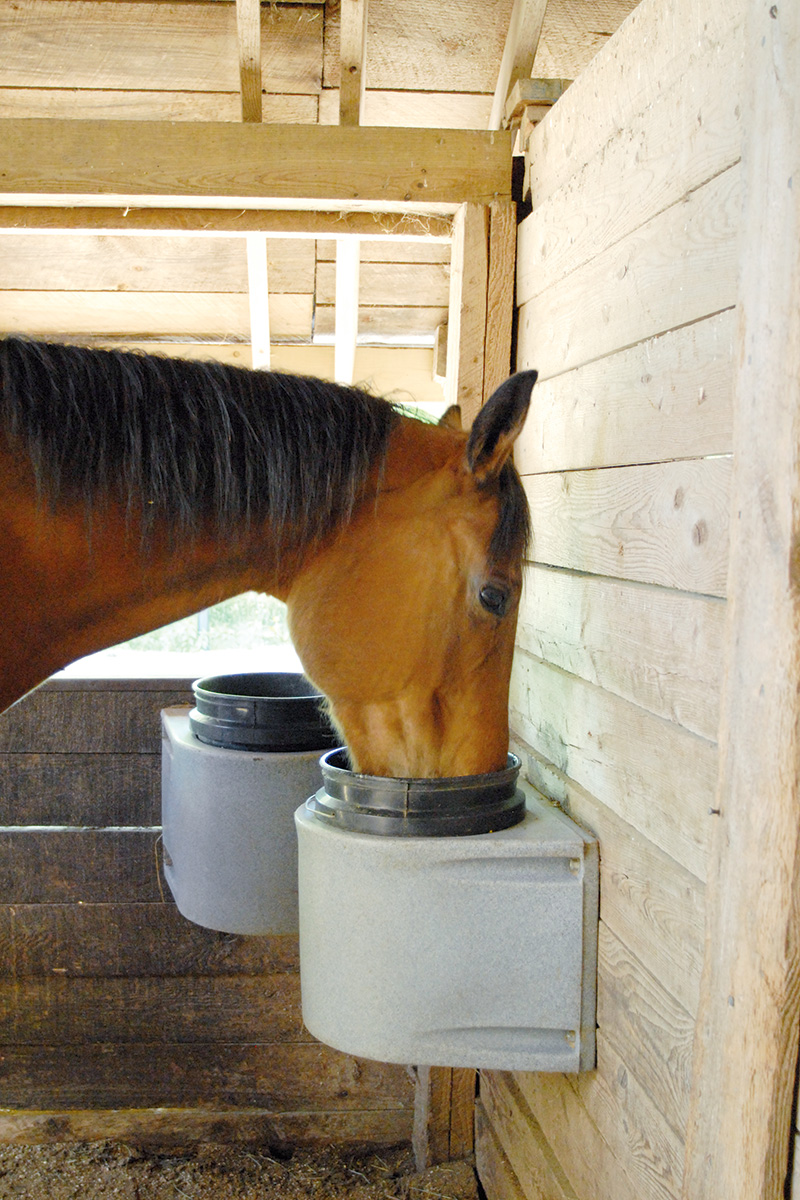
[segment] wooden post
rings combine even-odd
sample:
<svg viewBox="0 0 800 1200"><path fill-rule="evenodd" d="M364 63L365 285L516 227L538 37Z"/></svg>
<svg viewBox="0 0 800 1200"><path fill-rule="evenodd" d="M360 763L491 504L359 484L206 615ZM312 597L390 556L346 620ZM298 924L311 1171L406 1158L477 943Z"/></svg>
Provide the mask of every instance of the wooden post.
<svg viewBox="0 0 800 1200"><path fill-rule="evenodd" d="M465 202L454 218L448 324L446 398L449 404L459 404L462 410L465 429L469 426L480 408L483 400L483 370L486 329L487 278L488 270L487 207Z"/></svg>
<svg viewBox="0 0 800 1200"><path fill-rule="evenodd" d="M236 0L237 35L239 56L242 121L247 122L260 122L262 118L261 36L261 13L260 0Z"/></svg>
<svg viewBox="0 0 800 1200"><path fill-rule="evenodd" d="M438 1163L462 1159L471 1156L474 1146L474 1120L476 1081L476 1070L464 1068L418 1067L416 1071L414 1126L412 1142L417 1170L421 1171Z"/></svg>
<svg viewBox="0 0 800 1200"><path fill-rule="evenodd" d="M739 367L735 393L734 468L726 676L721 727L719 793L711 816L715 836L708 878L705 959L695 1043L683 1197L687 1200L776 1200L784 1195L800 1018L800 614L800 139L800 6L780 0L751 0L747 16L746 61L750 85L742 97L745 204L741 249Z"/></svg>
<svg viewBox="0 0 800 1200"><path fill-rule="evenodd" d="M547 0L514 0L490 116L488 128L497 130L501 129L506 102L509 92L517 80L531 75L541 32Z"/></svg>
<svg viewBox="0 0 800 1200"><path fill-rule="evenodd" d="M516 241L517 237L516 204L512 201L494 201L490 206L489 257L483 393L484 402L512 371L511 353L516 271Z"/></svg>
<svg viewBox="0 0 800 1200"><path fill-rule="evenodd" d="M368 0L341 0L340 11L340 70L339 125L358 126L362 121L366 76L365 67L366 53Z"/></svg>

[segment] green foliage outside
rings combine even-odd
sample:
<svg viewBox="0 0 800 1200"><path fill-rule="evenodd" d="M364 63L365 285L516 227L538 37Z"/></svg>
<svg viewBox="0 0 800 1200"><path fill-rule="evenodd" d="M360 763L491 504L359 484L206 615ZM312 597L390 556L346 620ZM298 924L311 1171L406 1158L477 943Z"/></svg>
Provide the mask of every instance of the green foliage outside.
<svg viewBox="0 0 800 1200"><path fill-rule="evenodd" d="M127 649L138 651L178 651L183 652L245 648L289 643L290 639L287 626L285 605L273 597L253 592L248 592L172 624L135 638L125 644Z"/></svg>

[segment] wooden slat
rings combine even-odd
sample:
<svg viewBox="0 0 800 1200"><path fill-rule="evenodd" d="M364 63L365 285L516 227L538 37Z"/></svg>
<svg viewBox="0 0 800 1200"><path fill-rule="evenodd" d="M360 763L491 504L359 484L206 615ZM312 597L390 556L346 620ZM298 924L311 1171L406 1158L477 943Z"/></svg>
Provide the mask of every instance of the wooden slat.
<svg viewBox="0 0 800 1200"><path fill-rule="evenodd" d="M12 906L0 907L0 977L4 980L58 975L64 978L108 978L218 976L296 973L300 971L297 936L263 937L229 935L202 928L183 917L173 903L128 904L116 901L105 904L58 904L28 905L15 901Z"/></svg>
<svg viewBox="0 0 800 1200"><path fill-rule="evenodd" d="M290 1148L296 1146L395 1146L410 1139L411 1114L408 1108L335 1111L333 1103L330 1110L286 1111L279 1105L263 1111L256 1108L163 1107L131 1109L101 1109L12 1112L6 1110L0 1113L0 1144L46 1145L55 1142L120 1140L138 1145L173 1146L183 1147L201 1142L214 1142L220 1144L250 1144L262 1148Z"/></svg>
<svg viewBox="0 0 800 1200"><path fill-rule="evenodd" d="M447 309L443 307L409 307L385 305L381 306L360 306L358 324L361 337L372 334L379 338L382 334L394 336L428 334L432 336L437 326L447 320ZM318 334L330 335L335 333L335 311L333 305L322 305L315 309L314 332Z"/></svg>
<svg viewBox="0 0 800 1200"><path fill-rule="evenodd" d="M0 205L0 230L17 235L33 236L43 231L56 235L66 232L76 235L82 231L106 234L117 232L141 236L156 235L167 236L241 237L252 231L269 234L271 246L277 239L357 236L363 241L378 239L392 242L395 238L424 245L430 241L450 244L453 223L449 217L416 214L355 212L343 213L338 212L243 209L235 212L224 208L144 208L132 206L121 208Z"/></svg>
<svg viewBox="0 0 800 1200"><path fill-rule="evenodd" d="M512 748L523 760L526 777L547 797L561 806L571 817L595 835L599 841L602 870L600 874L600 910L605 924L631 951L660 984L692 1015L697 1012L704 946L704 885L696 878L582 787L512 734Z"/></svg>
<svg viewBox="0 0 800 1200"><path fill-rule="evenodd" d="M107 119L169 121L224 121L239 122L241 118L241 100L238 92L212 92L94 89L61 89L1 88L0 93L0 120L24 118L77 119ZM262 122L274 124L316 124L319 103L316 95L262 94ZM483 127L474 124L461 127Z"/></svg>
<svg viewBox="0 0 800 1200"><path fill-rule="evenodd" d="M154 825L160 821L160 756L153 754L65 754L7 753L0 756L0 825Z"/></svg>
<svg viewBox="0 0 800 1200"><path fill-rule="evenodd" d="M476 1171L487 1200L527 1200L544 1200L543 1192L529 1185L525 1193L513 1170L506 1154L495 1135L491 1119L485 1108L480 1099L476 1105L475 1156Z"/></svg>
<svg viewBox="0 0 800 1200"><path fill-rule="evenodd" d="M659 92L651 104L561 186L544 200L534 189L534 210L520 226L519 294L522 302L540 293L659 214L738 161L740 150L740 110L729 98L738 94L743 45L740 30L734 28L722 48L715 45L691 60L673 88Z"/></svg>
<svg viewBox="0 0 800 1200"><path fill-rule="evenodd" d="M737 273L736 251L741 200L739 167L733 167L688 196L685 201L666 210L538 296L524 303L520 311L518 360L521 366L536 366L544 379L672 329L731 307L736 303Z"/></svg>
<svg viewBox="0 0 800 1200"><path fill-rule="evenodd" d="M21 0L20 4L0 10L0 42L4 48L0 86L35 88L61 87L124 90L128 88L162 91L197 91L201 79L203 90L239 94L239 75L234 4L174 5L116 0L86 4L76 0ZM271 6L262 13L263 47L262 70L270 92L312 94L319 90L322 55L323 15L321 8L308 8L300 21L292 5ZM58 54L41 53L56 35Z"/></svg>
<svg viewBox="0 0 800 1200"><path fill-rule="evenodd" d="M572 1086L604 1140L634 1182L638 1200L675 1200L679 1197L683 1170L683 1141L669 1126L655 1107L647 1091L628 1068L625 1060L604 1037L601 1032L598 1036L598 1062L596 1071L571 1078Z"/></svg>
<svg viewBox="0 0 800 1200"><path fill-rule="evenodd" d="M361 249L361 259L362 267L366 264L438 264L447 268L450 260L450 245L438 242L408 241L398 237L388 241L362 240ZM317 263L334 263L336 255L336 238L325 239L320 238L316 244ZM448 278L446 269L442 274L443 279Z"/></svg>
<svg viewBox="0 0 800 1200"><path fill-rule="evenodd" d="M522 649L714 742L717 736L725 605L718 600L617 580L613 580L531 565L526 571L516 637Z"/></svg>
<svg viewBox="0 0 800 1200"><path fill-rule="evenodd" d="M505 1155L515 1183L528 1200L577 1200L575 1193L520 1090L510 1073L485 1071L481 1073L480 1094L480 1110L501 1152ZM484 1140L478 1137L478 1147Z"/></svg>
<svg viewBox="0 0 800 1200"><path fill-rule="evenodd" d="M335 267L335 344L334 377L336 382L349 386L354 382L354 368L359 326L360 267L360 246L357 239L338 240Z"/></svg>
<svg viewBox="0 0 800 1200"><path fill-rule="evenodd" d="M713 807L717 762L716 746L603 690L518 651L512 673L510 698L512 727L537 751L698 878L705 878L709 809Z"/></svg>
<svg viewBox="0 0 800 1200"><path fill-rule="evenodd" d="M66 831L19 830L14 832L0 832L0 904L106 903L124 901L131 903L156 902L170 893L160 875L160 830L148 829L122 831L70 829Z"/></svg>
<svg viewBox="0 0 800 1200"><path fill-rule="evenodd" d="M395 262L389 261L362 261L359 273L359 293L361 306L399 306L403 305L435 307L448 305L449 289L447 266L441 263ZM333 262L321 261L317 267L317 303L324 306L333 303L335 298L335 273Z"/></svg>
<svg viewBox="0 0 800 1200"><path fill-rule="evenodd" d="M724 596L727 576L730 461L728 457L591 471L580 471L523 477L533 522L533 557L541 563L717 596Z"/></svg>
<svg viewBox="0 0 800 1200"><path fill-rule="evenodd" d="M364 123L363 104L366 85L366 64L368 0L340 0L340 69L339 124L353 126Z"/></svg>
<svg viewBox="0 0 800 1200"><path fill-rule="evenodd" d="M161 754L160 710L168 706L193 703L190 689L178 686L169 690L162 685L162 689L134 691L108 688L88 689L79 686L68 690L40 689L26 697L0 717L0 750L17 753L140 753Z"/></svg>
<svg viewBox="0 0 800 1200"><path fill-rule="evenodd" d="M488 129L499 129L502 123L508 94L518 79L531 77L548 0L514 0L488 124Z"/></svg>
<svg viewBox="0 0 800 1200"><path fill-rule="evenodd" d="M162 123L126 121L31 120L5 121L0 156L4 195L114 195L118 197L155 196L281 199L398 205L415 202L435 212L434 205L454 206L467 200L482 204L510 196L510 135L500 132L347 128L304 126Z"/></svg>
<svg viewBox="0 0 800 1200"><path fill-rule="evenodd" d="M511 372L511 358L514 306L514 286L517 236L516 203L500 201L491 203L489 211L489 252L483 395L484 402Z"/></svg>
<svg viewBox="0 0 800 1200"><path fill-rule="evenodd" d="M249 234L246 239L247 253L247 270L251 359L252 368L269 369L271 340L270 317L270 279L268 270L266 238L258 234Z"/></svg>
<svg viewBox="0 0 800 1200"><path fill-rule="evenodd" d="M535 71L542 77L565 75L576 81L534 132L531 141L531 185L538 204L618 136L622 137L635 118L654 104L654 80L659 94L670 90L684 78L688 61L710 49L721 50L732 36L732 31L741 20L742 7L738 0L728 0L699 8L695 0L675 0L666 11L660 0L640 0L639 5L628 4L629 15L606 48L580 70L566 70L567 60L563 55L556 70L547 60L549 32L546 22ZM643 49L646 45L646 71L643 67ZM574 9L563 12L568 21ZM587 28L602 29L602 25L593 24Z"/></svg>
<svg viewBox="0 0 800 1200"><path fill-rule="evenodd" d="M731 310L652 339L536 385L535 400L515 449L515 462L522 473L623 465L730 453L732 445L733 350L735 311Z"/></svg>
<svg viewBox="0 0 800 1200"><path fill-rule="evenodd" d="M3 1096L5 1108L146 1108L154 1106L208 1107L328 1110L396 1109L405 1105L411 1118L410 1085L405 1068L350 1058L319 1044L263 1043L258 1045L141 1043L111 1044L53 1047L3 1047Z"/></svg>
<svg viewBox="0 0 800 1200"><path fill-rule="evenodd" d="M18 291L0 293L0 323L5 331L44 336L52 334L117 336L131 340L141 337L159 338L181 336L250 342L250 314L247 293L119 292ZM270 326L273 338L298 341L311 339L314 296L310 294L274 294L270 296Z"/></svg>
<svg viewBox="0 0 800 1200"><path fill-rule="evenodd" d="M449 1160L450 1116L450 1106L452 1079L452 1069L444 1067L418 1066L414 1069L415 1083L414 1118L412 1144L417 1171L421 1172L432 1166Z"/></svg>
<svg viewBox="0 0 800 1200"><path fill-rule="evenodd" d="M258 976L76 979L57 975L33 980L0 982L0 1024L3 1046L89 1046L105 1043L257 1043L266 1039L271 1043L300 1043L314 1040L304 1029L300 1011L300 982L297 974L263 975Z"/></svg>
<svg viewBox="0 0 800 1200"><path fill-rule="evenodd" d="M800 375L800 278L797 253L800 207L796 185L800 112L800 9L758 2L746 6L747 81L742 95L745 204L741 237L740 310L734 414L734 463L731 535L730 607L720 738L720 776L708 891L706 955L697 1032L684 1197L766 1200L783 1194L788 1161L800 1025L800 841L800 589L799 529L800 495L798 379Z"/></svg>
<svg viewBox="0 0 800 1200"><path fill-rule="evenodd" d="M462 206L454 222L448 317L447 367L446 398L450 404L461 406L465 428L469 426L483 402L483 367L486 320L488 261L488 211L482 206L468 202Z"/></svg>
<svg viewBox="0 0 800 1200"><path fill-rule="evenodd" d="M241 99L241 120L248 122L260 122L262 118L261 96L262 92L261 51L261 9L260 0L236 0L236 19Z"/></svg>
<svg viewBox="0 0 800 1200"><path fill-rule="evenodd" d="M601 1033L611 1044L676 1135L682 1139L685 1133L692 1073L692 1042L695 1023L691 1016L643 966L601 920L598 953L598 1026Z"/></svg>

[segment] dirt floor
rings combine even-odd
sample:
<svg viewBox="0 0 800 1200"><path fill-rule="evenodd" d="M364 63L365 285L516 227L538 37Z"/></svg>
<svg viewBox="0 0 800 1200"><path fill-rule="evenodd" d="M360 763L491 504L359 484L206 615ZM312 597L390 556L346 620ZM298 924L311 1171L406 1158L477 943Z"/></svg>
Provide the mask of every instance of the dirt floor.
<svg viewBox="0 0 800 1200"><path fill-rule="evenodd" d="M315 1200L479 1200L475 1174L470 1162L447 1163L417 1174L409 1147L357 1154L333 1148L322 1150L297 1150L289 1157L276 1158L262 1148L197 1145L185 1150L142 1148L109 1141L38 1146L0 1146L0 1198L39 1200L102 1200L113 1197L123 1200Z"/></svg>

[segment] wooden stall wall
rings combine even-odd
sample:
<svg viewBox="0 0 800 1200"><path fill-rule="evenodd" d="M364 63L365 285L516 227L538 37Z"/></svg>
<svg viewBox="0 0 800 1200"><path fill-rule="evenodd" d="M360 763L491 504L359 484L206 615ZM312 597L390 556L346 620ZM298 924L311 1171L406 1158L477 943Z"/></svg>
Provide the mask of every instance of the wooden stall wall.
<svg viewBox="0 0 800 1200"><path fill-rule="evenodd" d="M717 744L728 550L733 356L740 207L740 94L743 6L742 1L644 0L535 131L528 152L533 209L520 226L518 243L519 367L537 367L541 375L518 457L532 511L534 536L521 613L511 701L513 730L531 781L599 837L601 860L597 1071L580 1076L483 1073L477 1115L479 1172L490 1200L557 1198L564 1200L665 1200L680 1196L704 935L704 886L718 766Z"/></svg>
<svg viewBox="0 0 800 1200"><path fill-rule="evenodd" d="M160 709L192 699L187 681L51 682L0 717L0 1142L130 1137L158 1142L253 1141L275 1145L318 1142L391 1144L411 1139L415 1088L404 1069L354 1059L318 1044L301 1026L297 938L231 936L198 927L179 915L160 870Z"/></svg>

